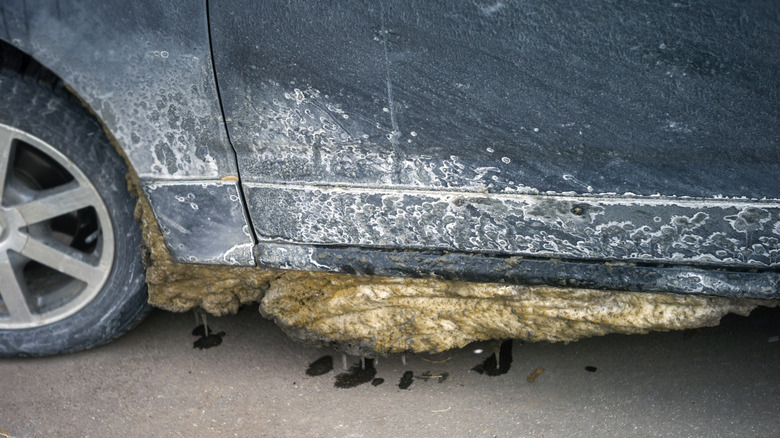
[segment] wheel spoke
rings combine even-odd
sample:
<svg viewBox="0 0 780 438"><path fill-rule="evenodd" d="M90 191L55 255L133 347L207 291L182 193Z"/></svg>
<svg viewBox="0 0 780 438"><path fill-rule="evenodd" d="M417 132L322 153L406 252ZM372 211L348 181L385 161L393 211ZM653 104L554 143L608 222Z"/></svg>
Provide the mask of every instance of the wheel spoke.
<svg viewBox="0 0 780 438"><path fill-rule="evenodd" d="M10 160L11 156L12 142L14 138L11 131L4 129L0 129L0 199L3 195L9 167L11 166Z"/></svg>
<svg viewBox="0 0 780 438"><path fill-rule="evenodd" d="M72 212L91 205L96 201L94 192L88 187L83 186L76 183L71 183L64 186L59 187L50 191L44 192L42 196L30 202L17 206L17 209L24 219L26 224L30 225L65 214Z"/></svg>
<svg viewBox="0 0 780 438"><path fill-rule="evenodd" d="M20 253L26 257L72 277L80 280L88 284L99 282L102 278L103 273L100 267L91 265L80 259L80 252L67 248L54 248L30 237Z"/></svg>
<svg viewBox="0 0 780 438"><path fill-rule="evenodd" d="M0 284L0 294L9 313L11 321L17 323L24 323L31 322L34 318L30 310L25 297L23 287L20 283L15 271L7 256L4 254L0 259L0 280L3 284Z"/></svg>
<svg viewBox="0 0 780 438"><path fill-rule="evenodd" d="M0 331L19 330L53 324L81 311L104 290L114 263L115 244L112 215L101 193L113 200L114 192L109 188L96 187L84 171L102 172L102 169L82 168L78 148L80 133L62 129L62 147L55 147L27 132L0 122Z"/></svg>

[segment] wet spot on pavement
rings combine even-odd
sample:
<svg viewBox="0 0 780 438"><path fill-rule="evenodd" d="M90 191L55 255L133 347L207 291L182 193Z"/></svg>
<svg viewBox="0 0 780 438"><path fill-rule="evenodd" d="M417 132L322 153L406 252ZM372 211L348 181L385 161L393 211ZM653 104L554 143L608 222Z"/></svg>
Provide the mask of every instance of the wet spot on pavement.
<svg viewBox="0 0 780 438"><path fill-rule="evenodd" d="M374 360L366 358L365 361L365 367L361 366L361 362L357 362L346 372L338 375L336 378L335 386L339 388L351 388L366 383L371 382L374 378L376 374L376 370L374 366Z"/></svg>
<svg viewBox="0 0 780 438"><path fill-rule="evenodd" d="M220 345L222 341L222 337L225 336L225 332L221 332L215 333L209 328L207 333L203 325L198 325L192 332L192 336L199 336L199 338L194 341L193 348L197 348L202 350Z"/></svg>
<svg viewBox="0 0 780 438"><path fill-rule="evenodd" d="M486 359L480 364L471 369L481 374L485 374L489 376L496 376L506 374L509 370L513 359L512 356L512 340L507 340L502 343L499 350L499 356L498 361L495 354L493 354Z"/></svg>
<svg viewBox="0 0 780 438"><path fill-rule="evenodd" d="M410 387L414 380L414 375L413 371L406 371L402 376L398 385L399 389L407 389Z"/></svg>
<svg viewBox="0 0 780 438"><path fill-rule="evenodd" d="M310 376L319 376L325 374L329 372L333 369L333 358L329 354L318 359L310 364L306 370L306 374Z"/></svg>

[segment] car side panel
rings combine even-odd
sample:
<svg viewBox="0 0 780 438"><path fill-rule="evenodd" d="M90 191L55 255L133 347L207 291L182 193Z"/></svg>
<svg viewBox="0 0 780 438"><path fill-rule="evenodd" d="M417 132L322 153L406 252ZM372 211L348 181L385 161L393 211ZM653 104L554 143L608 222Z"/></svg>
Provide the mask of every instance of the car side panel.
<svg viewBox="0 0 780 438"><path fill-rule="evenodd" d="M777 1L738 2L706 1L687 6L634 2L500 2L491 7L470 1L317 2L237 0L210 4L216 69L231 137L238 154L244 182L415 188L506 193L663 196L667 197L780 199L780 155L778 151L780 44L778 37Z"/></svg>
<svg viewBox="0 0 780 438"><path fill-rule="evenodd" d="M777 293L777 270L780 268L780 152L778 151L779 54L777 3L763 1L654 5L640 2L499 2L492 6L465 1L339 2L336 5L304 1L231 2L210 5L215 65L229 132L239 161L261 265L345 272L414 272L409 253L460 254L464 264L472 257L522 257L551 262L632 264L622 272L623 289L703 291L734 295L741 280L761 296ZM367 266L368 255L398 250L395 266ZM743 278L735 283L722 282L723 272L759 271L764 279L754 283ZM681 266L688 278L676 289L667 281L668 266ZM326 261L328 254L355 250L351 262ZM594 282L598 287L617 287L613 277ZM640 265L651 265L658 276L645 276ZM462 274L473 279L486 278L483 274ZM446 265L431 268L435 272L447 272Z"/></svg>

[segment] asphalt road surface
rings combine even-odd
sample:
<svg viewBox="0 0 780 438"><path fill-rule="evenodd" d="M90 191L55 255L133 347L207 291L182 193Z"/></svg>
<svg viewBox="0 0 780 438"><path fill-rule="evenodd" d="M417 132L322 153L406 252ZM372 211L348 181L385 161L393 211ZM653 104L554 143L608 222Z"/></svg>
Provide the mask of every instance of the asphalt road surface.
<svg viewBox="0 0 780 438"><path fill-rule="evenodd" d="M192 334L196 324L193 313L177 314L155 311L138 327L114 343L91 351L58 357L0 360L0 437L221 436L298 437L643 437L648 436L689 437L780 437L780 309L754 311L750 318L727 316L719 327L696 331L627 336L613 335L567 344L504 344L497 363L489 359L498 344L478 343L438 355L414 355L380 358L378 365L368 361L364 372L357 357L347 358L352 374L343 368L342 355L332 350L308 348L291 342L272 322L260 318L256 307L249 307L230 317L208 319L214 335L206 339ZM219 332L223 332L221 344L200 350L192 345L216 344Z"/></svg>

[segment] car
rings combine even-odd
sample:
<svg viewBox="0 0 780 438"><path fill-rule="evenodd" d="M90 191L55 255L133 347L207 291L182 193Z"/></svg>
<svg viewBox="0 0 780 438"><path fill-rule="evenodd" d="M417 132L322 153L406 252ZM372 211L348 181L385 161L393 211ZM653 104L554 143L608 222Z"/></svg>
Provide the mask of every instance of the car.
<svg viewBox="0 0 780 438"><path fill-rule="evenodd" d="M9 0L0 5L0 250L0 355L31 356L78 351L111 341L139 322L151 305L179 312L196 308L219 315L236 311L242 303L261 302L261 311L298 339L364 355L448 349L478 339L571 340L615 331L629 333L714 325L725 312L747 313L757 305L777 305L780 295L780 156L778 141L780 46L775 2L721 2L650 4L642 2L381 1L367 2L120 0L45 1Z"/></svg>

